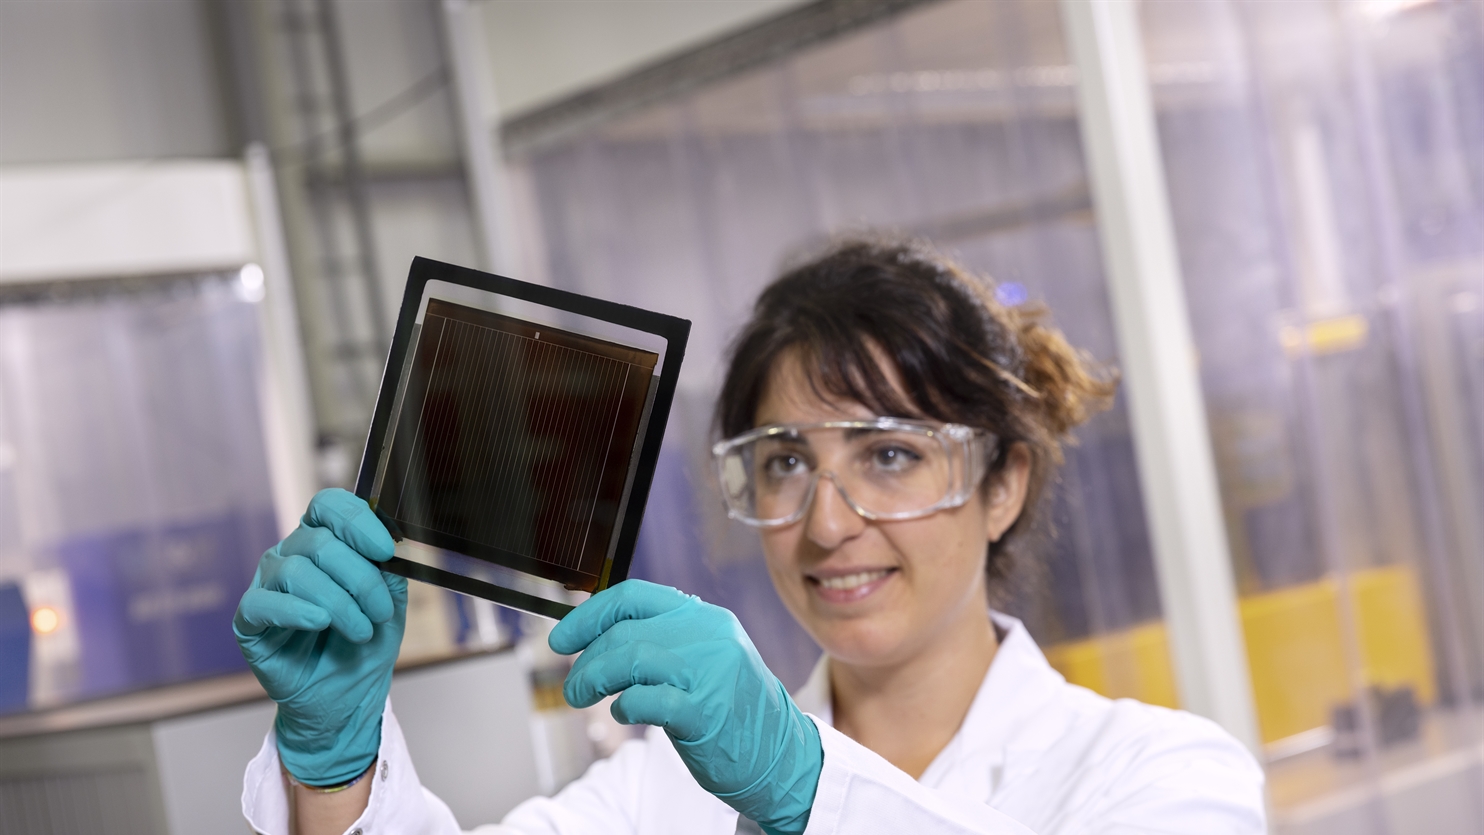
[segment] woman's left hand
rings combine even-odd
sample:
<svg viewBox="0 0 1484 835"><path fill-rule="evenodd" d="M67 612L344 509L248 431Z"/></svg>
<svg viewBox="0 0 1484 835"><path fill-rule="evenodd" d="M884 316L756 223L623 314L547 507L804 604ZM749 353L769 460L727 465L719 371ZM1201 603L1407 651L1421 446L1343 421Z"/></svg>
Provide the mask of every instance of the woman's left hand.
<svg viewBox="0 0 1484 835"><path fill-rule="evenodd" d="M821 741L815 724L797 708L781 683L767 668L733 613L671 588L631 579L593 596L568 615L550 633L549 644L559 654L582 652L565 680L564 696L573 707L588 707L615 693L620 694L611 709L616 720L624 723L662 726L699 784L771 833L802 834L807 824L823 763Z"/></svg>

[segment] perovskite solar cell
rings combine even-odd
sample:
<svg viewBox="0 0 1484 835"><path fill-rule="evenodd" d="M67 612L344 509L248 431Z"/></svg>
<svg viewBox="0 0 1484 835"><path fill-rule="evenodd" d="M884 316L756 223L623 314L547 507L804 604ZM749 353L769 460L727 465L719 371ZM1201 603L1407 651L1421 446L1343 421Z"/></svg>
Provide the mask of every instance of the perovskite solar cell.
<svg viewBox="0 0 1484 835"><path fill-rule="evenodd" d="M356 487L398 540L396 556L381 565L384 570L551 617L561 617L583 592L599 592L627 576L689 332L689 321L417 257L412 264Z"/></svg>
<svg viewBox="0 0 1484 835"><path fill-rule="evenodd" d="M429 301L404 396L378 508L408 536L589 591L596 587L608 549L658 355L438 299Z"/></svg>

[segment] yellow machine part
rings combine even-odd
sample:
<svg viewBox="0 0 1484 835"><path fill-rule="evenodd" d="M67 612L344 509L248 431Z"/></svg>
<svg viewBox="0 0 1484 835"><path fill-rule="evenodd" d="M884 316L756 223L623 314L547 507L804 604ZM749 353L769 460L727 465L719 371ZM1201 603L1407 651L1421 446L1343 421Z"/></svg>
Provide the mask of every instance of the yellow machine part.
<svg viewBox="0 0 1484 835"><path fill-rule="evenodd" d="M1350 701L1354 679L1348 675L1340 608L1341 582L1330 576L1315 582L1250 596L1239 602L1262 741L1271 742L1328 724L1334 706ZM1433 663L1422 599L1414 570L1405 564L1358 570L1348 577L1349 594L1354 606L1362 681L1387 688L1411 687L1420 705L1431 704L1436 697ZM1128 697L1159 705L1178 705L1165 625L1157 620L1117 632L1048 647L1047 659L1067 680L1114 698Z"/></svg>
<svg viewBox="0 0 1484 835"><path fill-rule="evenodd" d="M1170 661L1166 629L1162 620L1138 625L1129 629L1048 647L1045 654L1052 665L1069 681L1113 698L1132 698L1151 704L1174 707L1178 705L1172 666Z"/></svg>

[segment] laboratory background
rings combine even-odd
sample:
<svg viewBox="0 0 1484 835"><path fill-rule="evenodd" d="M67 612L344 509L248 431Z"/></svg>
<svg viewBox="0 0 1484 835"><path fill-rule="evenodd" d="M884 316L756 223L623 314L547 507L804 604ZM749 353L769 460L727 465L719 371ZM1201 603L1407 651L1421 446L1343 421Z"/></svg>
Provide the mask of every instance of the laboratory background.
<svg viewBox="0 0 1484 835"><path fill-rule="evenodd" d="M775 597L753 532L726 517L708 459L723 352L758 292L787 260L848 232L879 228L923 237L993 282L1003 305L1047 305L1071 341L1122 372L1117 403L1078 431L1037 535L1035 570L994 605L1024 620L1054 666L1073 684L1210 716L1252 748L1265 768L1271 831L1285 835L1476 835L1484 831L1484 1L1428 0L0 0L0 834L241 832L241 775L274 715L233 641L231 617L261 553L294 526L314 491L354 481L411 258L423 256L684 317L694 325L632 572L734 610L770 667L789 688L802 684L819 652ZM569 709L559 690L570 661L545 648L551 622L413 582L408 632L391 693L421 778L469 828L569 781L632 734L603 708Z"/></svg>

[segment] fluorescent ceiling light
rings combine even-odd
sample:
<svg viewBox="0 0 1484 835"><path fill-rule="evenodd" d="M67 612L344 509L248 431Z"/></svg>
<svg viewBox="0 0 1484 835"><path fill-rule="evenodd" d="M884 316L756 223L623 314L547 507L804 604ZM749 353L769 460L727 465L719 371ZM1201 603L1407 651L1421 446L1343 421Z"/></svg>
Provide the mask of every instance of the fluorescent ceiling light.
<svg viewBox="0 0 1484 835"><path fill-rule="evenodd" d="M1401 13L1425 6L1436 4L1437 0L1362 0L1358 4L1360 13L1365 17L1374 20L1381 20L1393 17Z"/></svg>

